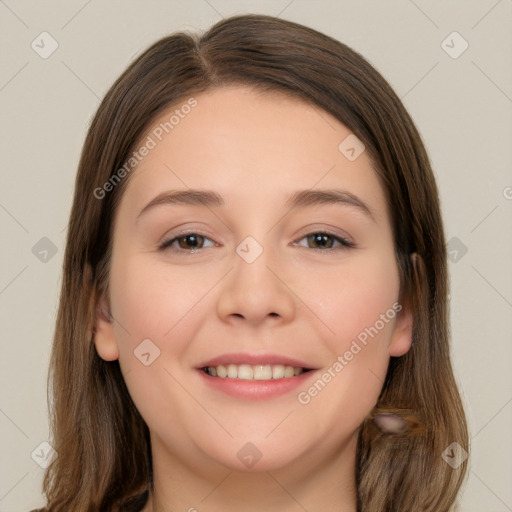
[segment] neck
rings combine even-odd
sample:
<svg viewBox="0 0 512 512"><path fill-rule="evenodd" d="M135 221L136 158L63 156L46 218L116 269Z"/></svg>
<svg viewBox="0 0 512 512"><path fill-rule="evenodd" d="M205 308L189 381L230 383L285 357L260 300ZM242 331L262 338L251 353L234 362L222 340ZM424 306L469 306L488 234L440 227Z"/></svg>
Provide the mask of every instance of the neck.
<svg viewBox="0 0 512 512"><path fill-rule="evenodd" d="M240 510L244 512L295 512L307 510L309 512L356 512L357 508L355 473L355 460L357 435L333 456L319 456L315 453L307 454L285 467L267 471L240 471L221 466L210 472L206 464L200 469L194 468L167 453L156 439L152 441L154 486L147 504L143 512L163 512L171 510L180 510L190 512L224 512L228 510Z"/></svg>

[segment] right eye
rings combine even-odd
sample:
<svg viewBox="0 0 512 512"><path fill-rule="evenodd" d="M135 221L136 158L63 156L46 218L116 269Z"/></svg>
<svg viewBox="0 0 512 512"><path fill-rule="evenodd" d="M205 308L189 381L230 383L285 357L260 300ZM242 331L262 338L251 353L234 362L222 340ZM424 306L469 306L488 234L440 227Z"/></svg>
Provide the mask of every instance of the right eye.
<svg viewBox="0 0 512 512"><path fill-rule="evenodd" d="M183 233L168 240L163 242L159 247L160 250L166 250L170 248L175 251L182 252L189 252L193 253L199 250L204 248L205 240L212 240L197 233ZM177 241L179 248L173 246Z"/></svg>

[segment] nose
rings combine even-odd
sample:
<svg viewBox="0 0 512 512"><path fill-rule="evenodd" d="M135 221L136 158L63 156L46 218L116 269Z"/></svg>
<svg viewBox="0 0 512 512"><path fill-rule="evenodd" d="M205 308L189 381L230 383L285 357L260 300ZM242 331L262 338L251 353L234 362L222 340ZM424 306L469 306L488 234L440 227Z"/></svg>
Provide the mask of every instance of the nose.
<svg viewBox="0 0 512 512"><path fill-rule="evenodd" d="M221 289L217 304L217 312L222 321L234 324L242 324L249 325L254 327L266 323L271 325L288 323L294 319L296 307L296 299L293 292L293 284L282 268L282 264L275 253L266 247L263 247L263 251L254 261L246 260L237 253L233 255L233 267L221 284Z"/></svg>

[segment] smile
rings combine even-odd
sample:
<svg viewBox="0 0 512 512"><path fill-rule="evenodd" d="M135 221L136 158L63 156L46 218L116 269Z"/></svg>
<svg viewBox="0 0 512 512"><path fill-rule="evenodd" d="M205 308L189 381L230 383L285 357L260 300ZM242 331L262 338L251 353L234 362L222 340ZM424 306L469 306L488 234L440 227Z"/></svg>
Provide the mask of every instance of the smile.
<svg viewBox="0 0 512 512"><path fill-rule="evenodd" d="M276 364L270 365L228 364L226 365L209 366L202 368L204 372L213 377L232 379L251 380L275 380L296 377L310 370L305 368L289 366L289 365Z"/></svg>

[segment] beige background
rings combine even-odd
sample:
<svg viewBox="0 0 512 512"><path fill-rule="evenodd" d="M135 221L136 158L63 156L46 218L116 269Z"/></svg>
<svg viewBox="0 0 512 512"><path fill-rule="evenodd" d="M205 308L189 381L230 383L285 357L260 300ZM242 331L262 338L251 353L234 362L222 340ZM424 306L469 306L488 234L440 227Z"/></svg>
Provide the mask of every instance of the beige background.
<svg viewBox="0 0 512 512"><path fill-rule="evenodd" d="M28 1L0 0L0 28L2 63L0 70L1 154L0 220L1 234L0 295L1 324L0 439L0 512L21 512L43 504L40 489L43 471L30 455L41 453L40 444L48 439L46 396L46 373L59 289L64 239L79 154L90 119L107 89L133 58L155 40L179 29L205 29L222 17L245 12L266 13L302 23L333 36L362 53L394 87L417 124L427 146L438 181L450 252L453 351L456 371L466 402L472 437L472 461L460 508L465 512L503 512L512 510L512 378L511 366L512 294L512 72L512 4L511 0L451 1L416 0L368 1L247 0L135 1ZM59 43L56 51L44 60L30 45L45 30ZM55 247L56 254L40 252L50 246L46 236ZM464 39L470 46L457 58L451 57L463 49ZM455 30L463 37L451 36L442 47L442 42Z"/></svg>

